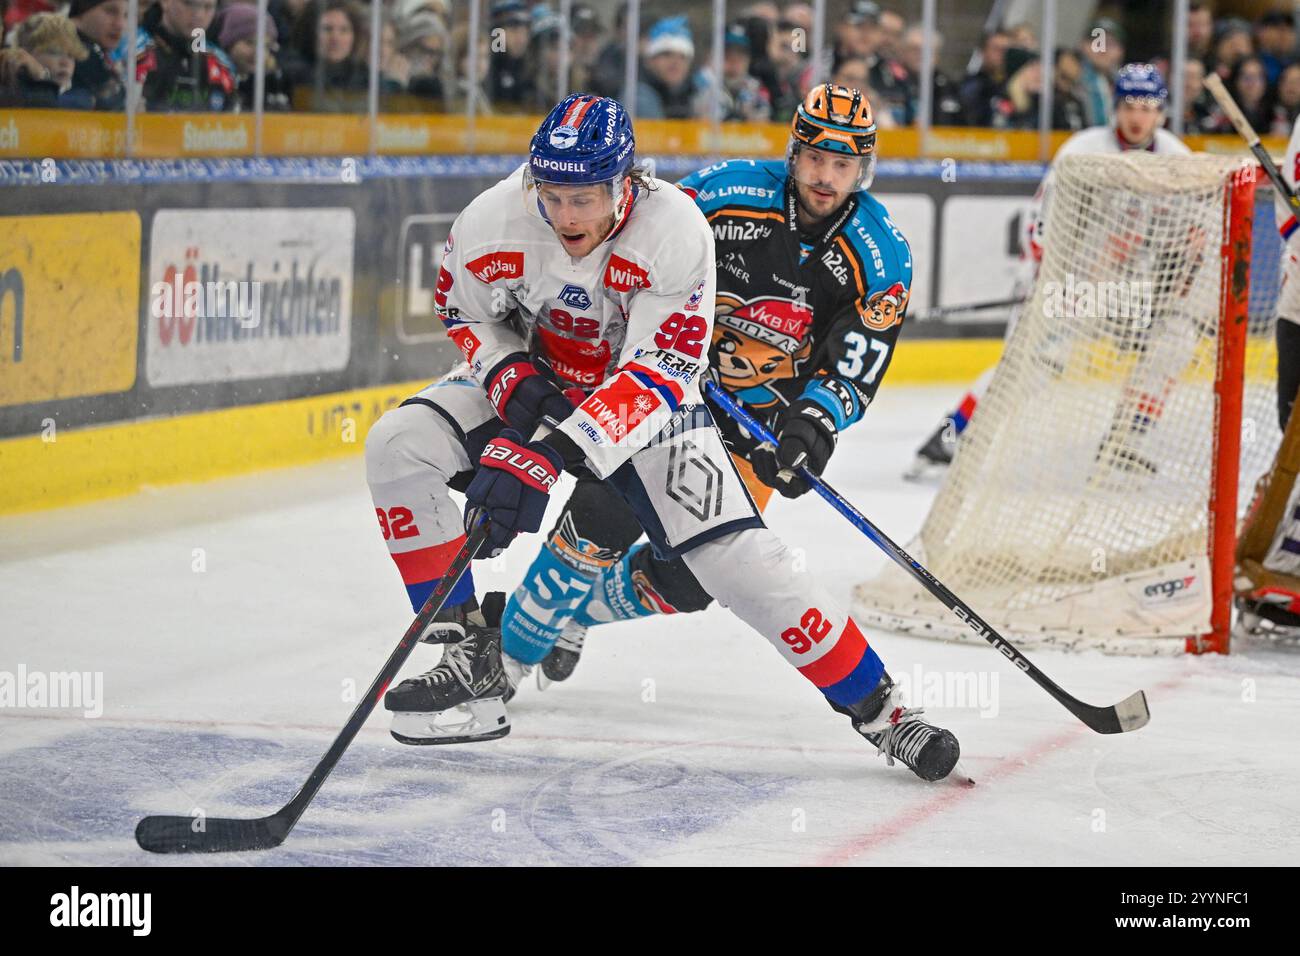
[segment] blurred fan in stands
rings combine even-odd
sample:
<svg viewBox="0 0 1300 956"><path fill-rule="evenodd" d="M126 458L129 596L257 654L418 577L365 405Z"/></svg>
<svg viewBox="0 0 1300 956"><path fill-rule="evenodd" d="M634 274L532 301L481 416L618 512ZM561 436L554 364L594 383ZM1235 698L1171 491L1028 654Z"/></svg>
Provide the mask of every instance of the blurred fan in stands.
<svg viewBox="0 0 1300 956"><path fill-rule="evenodd" d="M1005 81L1005 55L1010 46L1010 37L1003 30L986 33L981 46L978 68L968 74L962 82L959 91L966 125L979 126L988 126L992 124L992 106L995 97Z"/></svg>
<svg viewBox="0 0 1300 956"><path fill-rule="evenodd" d="M413 9L408 5L405 15L394 22L398 46L397 53L407 72L405 87L413 96L440 101L444 98L444 61L450 41L444 18L432 9L423 5Z"/></svg>
<svg viewBox="0 0 1300 956"><path fill-rule="evenodd" d="M652 26L648 35L636 103L637 118L652 119L686 119L705 115L707 87L701 75L693 70L694 45L685 16L661 19Z"/></svg>
<svg viewBox="0 0 1300 956"><path fill-rule="evenodd" d="M216 9L216 0L160 0L142 15L135 40L137 57L136 80L142 83L144 104L149 111L227 111L237 109L238 99L235 89L235 67L210 32ZM195 50L194 35L197 30L210 37L201 49Z"/></svg>
<svg viewBox="0 0 1300 956"><path fill-rule="evenodd" d="M491 55L489 59L487 91L495 110L523 112L531 105L532 94L527 56L530 40L531 18L524 0L496 0L491 6Z"/></svg>
<svg viewBox="0 0 1300 956"><path fill-rule="evenodd" d="M236 69L240 110L253 111L256 61L257 7L248 3L234 3L223 7L213 25L222 49L226 50ZM281 69L275 55L279 45L279 34L274 19L267 15L265 31L265 82L263 104L266 111L285 111L291 109L291 84Z"/></svg>
<svg viewBox="0 0 1300 956"><path fill-rule="evenodd" d="M931 124L936 126L945 125L962 125L962 106L956 85L938 66L943 44L943 35L937 32L931 34L933 91ZM907 98L905 116L908 125L916 123L920 107L919 101L922 73L921 68L924 49L925 31L919 24L907 29L904 35L902 50L902 63L907 72L906 85Z"/></svg>
<svg viewBox="0 0 1300 956"><path fill-rule="evenodd" d="M546 113L570 91L559 89L558 81L562 18L557 14L539 5L530 26L530 36L527 56L529 97L527 103L531 112Z"/></svg>
<svg viewBox="0 0 1300 956"><path fill-rule="evenodd" d="M72 79L76 62L86 59L87 51L78 38L75 27L66 17L50 13L36 13L24 20L16 29L16 47L0 51L0 82L3 86L0 103L13 107L89 109L93 104L89 92L72 89Z"/></svg>
<svg viewBox="0 0 1300 956"><path fill-rule="evenodd" d="M304 11L295 28L293 45L301 55L301 61L289 77L296 88L295 106L319 112L344 112L364 110L369 71L362 55L367 42L366 12L352 0L314 0Z"/></svg>
<svg viewBox="0 0 1300 956"><path fill-rule="evenodd" d="M742 24L731 24L724 33L724 52L722 86L722 121L761 122L770 121L772 113L768 91L760 81L750 73L751 59L750 35ZM754 24L763 28L762 35L767 36L764 21L752 20Z"/></svg>
<svg viewBox="0 0 1300 956"><path fill-rule="evenodd" d="M1112 19L1101 18L1094 21L1081 38L1078 46L1082 69L1079 81L1083 103L1086 111L1085 126L1100 126L1110 122L1114 117L1113 80L1124 61L1127 37L1120 25Z"/></svg>
<svg viewBox="0 0 1300 956"><path fill-rule="evenodd" d="M1041 61L1038 52L1022 47L1013 47L1007 50L1005 58L1007 79L1002 89L993 97L991 113L993 127L1003 129L1035 129L1038 124L1038 92L1041 87Z"/></svg>
<svg viewBox="0 0 1300 956"><path fill-rule="evenodd" d="M570 29L570 90L581 90L590 89L592 73L601 50L601 25L596 11L587 3L574 3L571 8Z"/></svg>
<svg viewBox="0 0 1300 956"><path fill-rule="evenodd" d="M77 63L73 75L72 85L74 89L83 90L93 99L94 108L101 110L120 110L124 108L125 90L118 65L111 60L110 53L118 47L127 31L127 0L73 0L68 15L76 27L78 37L89 55Z"/></svg>

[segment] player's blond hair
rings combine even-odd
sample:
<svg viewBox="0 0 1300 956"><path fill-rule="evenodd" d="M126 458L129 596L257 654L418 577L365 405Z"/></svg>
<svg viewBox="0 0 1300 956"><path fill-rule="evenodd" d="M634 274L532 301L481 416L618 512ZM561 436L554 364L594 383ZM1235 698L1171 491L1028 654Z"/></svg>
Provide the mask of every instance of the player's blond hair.
<svg viewBox="0 0 1300 956"><path fill-rule="evenodd" d="M29 53L51 52L68 55L79 61L87 59L88 51L79 39L75 25L68 18L52 13L38 13L29 17L20 24L17 31L17 46Z"/></svg>

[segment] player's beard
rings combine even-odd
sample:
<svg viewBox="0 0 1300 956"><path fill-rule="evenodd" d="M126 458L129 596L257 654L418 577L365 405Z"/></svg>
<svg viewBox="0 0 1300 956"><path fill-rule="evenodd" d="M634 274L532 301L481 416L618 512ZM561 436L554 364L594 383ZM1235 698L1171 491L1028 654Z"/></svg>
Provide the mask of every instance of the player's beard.
<svg viewBox="0 0 1300 956"><path fill-rule="evenodd" d="M817 183L815 187L833 194L832 198L824 203L817 197L806 197L805 190L811 191L815 185L800 182L795 180L795 196L798 209L807 220L802 226L815 226L826 220L839 210L847 199L849 195L837 192L828 184ZM810 198L819 205L810 204Z"/></svg>
<svg viewBox="0 0 1300 956"><path fill-rule="evenodd" d="M609 235L615 225L615 216L611 214L606 218L594 223L572 228L567 230L553 225L553 230L567 253L573 258L582 258L594 251ZM566 241L566 236L575 236L581 234L582 240L574 245Z"/></svg>

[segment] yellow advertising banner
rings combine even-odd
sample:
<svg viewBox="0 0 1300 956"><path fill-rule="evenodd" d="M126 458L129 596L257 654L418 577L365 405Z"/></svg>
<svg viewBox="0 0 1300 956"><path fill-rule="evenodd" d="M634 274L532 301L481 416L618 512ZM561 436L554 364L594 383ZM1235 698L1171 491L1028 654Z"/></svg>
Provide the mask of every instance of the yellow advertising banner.
<svg viewBox="0 0 1300 956"><path fill-rule="evenodd" d="M124 391L132 388L136 376L141 242L141 221L135 211L57 215L0 217L0 407Z"/></svg>
<svg viewBox="0 0 1300 956"><path fill-rule="evenodd" d="M0 157L36 159L81 159L118 158L126 155L126 123L121 114L64 110L23 110L13 109L0 116Z"/></svg>
<svg viewBox="0 0 1300 956"><path fill-rule="evenodd" d="M523 153L541 116L483 116L471 124L461 114L381 113L375 127L376 153L387 155ZM0 158L57 159L120 158L126 156L127 130L123 114L58 110L13 110L0 120ZM251 114L143 114L136 118L134 157L147 159L252 156L256 150L255 120ZM790 130L787 123L727 123L715 128L711 123L685 120L637 120L638 152L644 155L682 155L774 157L784 155ZM1039 161L1041 144L1039 132L958 127L935 127L923 138L917 128L880 130L878 144L879 156L889 159L919 158L997 161ZM326 156L365 155L372 148L369 117L357 114L272 113L263 119L263 154L267 156ZM1247 155L1244 143L1235 135L1185 137L1192 150ZM1262 143L1274 156L1285 154L1286 139L1265 136ZM1048 150L1053 154L1070 133L1051 132Z"/></svg>
<svg viewBox="0 0 1300 956"><path fill-rule="evenodd" d="M136 492L145 486L202 481L274 467L292 466L361 452L367 433L380 416L429 383L423 379L351 391L210 411L0 440L0 475L4 475L4 494L0 496L0 515L57 507Z"/></svg>

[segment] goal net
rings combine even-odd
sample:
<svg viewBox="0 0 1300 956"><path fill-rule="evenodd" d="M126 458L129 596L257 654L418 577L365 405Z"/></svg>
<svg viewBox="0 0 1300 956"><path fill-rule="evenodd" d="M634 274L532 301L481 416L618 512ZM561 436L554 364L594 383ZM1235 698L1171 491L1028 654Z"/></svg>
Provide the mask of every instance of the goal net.
<svg viewBox="0 0 1300 956"><path fill-rule="evenodd" d="M1014 640L1135 653L1227 649L1234 536L1255 481L1267 469L1278 442L1273 324L1280 269L1280 240L1274 226L1273 193L1254 167L1227 157L1139 155L1065 157L1054 166L1040 273L921 530L907 550L1003 635ZM858 618L887 629L958 640L981 640L900 568L892 565L854 590Z"/></svg>

